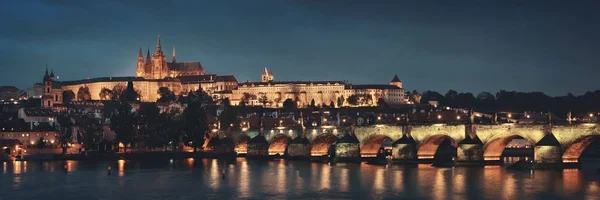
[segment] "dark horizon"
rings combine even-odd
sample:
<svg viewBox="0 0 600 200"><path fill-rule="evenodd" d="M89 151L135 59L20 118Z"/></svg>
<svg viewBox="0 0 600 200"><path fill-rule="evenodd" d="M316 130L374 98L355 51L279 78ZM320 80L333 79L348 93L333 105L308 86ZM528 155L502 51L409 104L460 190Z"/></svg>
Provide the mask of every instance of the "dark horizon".
<svg viewBox="0 0 600 200"><path fill-rule="evenodd" d="M600 63L596 57L600 52L599 27L595 25L600 19L597 2L589 1L570 5L560 1L507 1L500 3L465 1L451 5L446 3L381 1L377 3L368 3L361 1L265 1L262 5L245 1L210 2L184 1L146 1L66 2L50 0L33 1L7 1L0 10L0 16L5 19L0 24L0 57L3 61L0 85L13 85L25 90L41 81L46 63L63 81L99 77L122 76L134 76L136 57L140 47L153 51L159 33L169 61L172 47L177 47L177 61L200 61L208 73L235 75L239 82L259 79L261 69L267 66L275 73L275 80L346 80L354 84L386 84L396 73L404 83L406 91L422 91L429 90L445 93L451 89L476 95L483 91L495 93L501 90L526 92L539 91L551 96L578 95L599 89L596 77Z"/></svg>

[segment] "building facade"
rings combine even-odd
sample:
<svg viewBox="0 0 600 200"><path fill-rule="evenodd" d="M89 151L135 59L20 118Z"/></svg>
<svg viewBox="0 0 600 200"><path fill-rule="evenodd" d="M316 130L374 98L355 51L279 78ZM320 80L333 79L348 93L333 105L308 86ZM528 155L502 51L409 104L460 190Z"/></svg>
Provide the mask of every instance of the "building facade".
<svg viewBox="0 0 600 200"><path fill-rule="evenodd" d="M314 100L315 106L332 106L336 107L347 106L376 106L380 98L388 105L398 105L405 104L407 100L405 98L403 86L396 74L389 84L359 85L353 85L349 83L341 81L274 81L274 76L272 72L265 68L261 76L261 82L246 82L238 84L237 89L233 90L230 95L223 95L230 99L233 105L239 105L242 101L247 105L253 106L282 107L283 103L286 99L291 99L297 103L298 107L306 107L311 105ZM352 98L358 99L355 103Z"/></svg>

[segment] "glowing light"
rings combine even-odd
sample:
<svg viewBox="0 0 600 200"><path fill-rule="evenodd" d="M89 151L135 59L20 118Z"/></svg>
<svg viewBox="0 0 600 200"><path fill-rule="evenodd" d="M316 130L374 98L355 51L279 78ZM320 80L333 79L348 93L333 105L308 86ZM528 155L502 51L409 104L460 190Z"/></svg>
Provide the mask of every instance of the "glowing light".
<svg viewBox="0 0 600 200"><path fill-rule="evenodd" d="M441 119L443 117L441 115L437 115L437 119Z"/></svg>
<svg viewBox="0 0 600 200"><path fill-rule="evenodd" d="M456 119L459 120L462 118L460 116L456 116Z"/></svg>
<svg viewBox="0 0 600 200"><path fill-rule="evenodd" d="M396 119L397 121L401 121L399 120L402 118L398 117Z"/></svg>
<svg viewBox="0 0 600 200"><path fill-rule="evenodd" d="M381 117L379 116L378 115L377 120L381 120Z"/></svg>
<svg viewBox="0 0 600 200"><path fill-rule="evenodd" d="M589 117L593 117L594 115L595 114L591 113L590 112Z"/></svg>
<svg viewBox="0 0 600 200"><path fill-rule="evenodd" d="M346 122L346 119L343 119L342 122Z"/></svg>
<svg viewBox="0 0 600 200"><path fill-rule="evenodd" d="M508 118L512 118L512 114L509 113L508 116Z"/></svg>
<svg viewBox="0 0 600 200"><path fill-rule="evenodd" d="M326 122L327 122L327 118L324 118L323 121Z"/></svg>
<svg viewBox="0 0 600 200"><path fill-rule="evenodd" d="M530 115L525 116L528 118L530 118Z"/></svg>

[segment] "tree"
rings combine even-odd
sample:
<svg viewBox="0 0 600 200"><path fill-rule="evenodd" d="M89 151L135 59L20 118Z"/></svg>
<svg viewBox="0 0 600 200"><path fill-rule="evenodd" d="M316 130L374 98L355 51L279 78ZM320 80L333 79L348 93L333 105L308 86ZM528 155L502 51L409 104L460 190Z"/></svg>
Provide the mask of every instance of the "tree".
<svg viewBox="0 0 600 200"><path fill-rule="evenodd" d="M116 113L111 116L111 128L116 134L116 141L123 143L124 147L124 151L127 152L128 145L132 143L134 135L136 122L134 114L131 111L131 106L126 103L121 104Z"/></svg>
<svg viewBox="0 0 600 200"><path fill-rule="evenodd" d="M263 106L264 108L268 102L269 104L268 97L267 98L266 94L263 94L259 99L259 104L260 102Z"/></svg>
<svg viewBox="0 0 600 200"><path fill-rule="evenodd" d="M63 105L67 105L68 104L74 99L75 99L75 95L73 91L71 90L66 90L62 92L63 100L62 98L63 102Z"/></svg>
<svg viewBox="0 0 600 200"><path fill-rule="evenodd" d="M382 108L387 108L388 106L388 105L383 98L379 98L377 102L377 105Z"/></svg>
<svg viewBox="0 0 600 200"><path fill-rule="evenodd" d="M290 98L286 99L283 103L283 106L284 110L288 111L292 111L296 109L297 107L297 103L291 99Z"/></svg>
<svg viewBox="0 0 600 200"><path fill-rule="evenodd" d="M38 149L42 149L46 147L46 143L44 137L40 137L36 145L36 146Z"/></svg>
<svg viewBox="0 0 600 200"><path fill-rule="evenodd" d="M86 86L81 86L78 91L77 94L77 99L80 101L87 101L91 100L91 95L88 87Z"/></svg>
<svg viewBox="0 0 600 200"><path fill-rule="evenodd" d="M314 98L313 100L312 98L310 106L313 108L317 107L316 106Z"/></svg>
<svg viewBox="0 0 600 200"><path fill-rule="evenodd" d="M229 98L225 98L221 100L221 105L226 106L231 106L231 102Z"/></svg>
<svg viewBox="0 0 600 200"><path fill-rule="evenodd" d="M151 148L164 147L166 144L167 137L159 135L159 125L163 121L159 120L160 114L160 110L155 103L142 103L137 113L138 117L141 122L142 126L141 130L146 146Z"/></svg>
<svg viewBox="0 0 600 200"><path fill-rule="evenodd" d="M230 124L232 124L236 122L237 118L237 113L235 109L234 109L230 106L224 106L224 109L218 117L218 119L221 125L221 130L227 130L230 126Z"/></svg>
<svg viewBox="0 0 600 200"><path fill-rule="evenodd" d="M168 102L172 102L176 100L176 98L175 94L171 91L170 91L168 87L160 87L157 92L160 97L157 101L157 102L164 103Z"/></svg>
<svg viewBox="0 0 600 200"><path fill-rule="evenodd" d="M354 94L352 96L351 94L348 98L348 103L355 106L359 104L359 99L358 95Z"/></svg>
<svg viewBox="0 0 600 200"><path fill-rule="evenodd" d="M120 100L125 90L125 88L122 84L118 84L113 87L112 92L111 99L114 100Z"/></svg>
<svg viewBox="0 0 600 200"><path fill-rule="evenodd" d="M111 95L112 97L112 91L110 89L106 88L102 88L99 94L101 100L108 100L112 98Z"/></svg>
<svg viewBox="0 0 600 200"><path fill-rule="evenodd" d="M102 139L102 135L103 131L100 121L93 117L93 116L89 114L87 115L83 115L81 120L79 123L81 134L81 136L78 136L78 141L82 141L80 137L83 137L84 145L86 149L86 151L92 148L98 144Z"/></svg>
<svg viewBox="0 0 600 200"><path fill-rule="evenodd" d="M339 107L343 107L344 101L345 101L344 96L339 96L337 99L337 106Z"/></svg>
<svg viewBox="0 0 600 200"><path fill-rule="evenodd" d="M191 142L195 152L198 147L202 147L204 140L208 131L208 126L205 109L202 104L203 100L200 98L190 102L183 112L183 131L185 135L188 142Z"/></svg>
<svg viewBox="0 0 600 200"><path fill-rule="evenodd" d="M330 101L329 107L331 108L335 108L335 104L334 101Z"/></svg>
<svg viewBox="0 0 600 200"><path fill-rule="evenodd" d="M71 141L72 133L72 124L70 116L69 116L65 114L61 114L57 116L57 122L59 126L59 142L61 146L62 150L62 154L66 154L67 149L68 145Z"/></svg>
<svg viewBox="0 0 600 200"><path fill-rule="evenodd" d="M135 101L139 101L138 96L139 98L138 92L135 91L132 81L128 81L127 86L120 98L121 101L131 101L129 102Z"/></svg>
<svg viewBox="0 0 600 200"><path fill-rule="evenodd" d="M410 93L409 98L409 100L414 103L416 104L420 104L421 102L421 98L422 98L421 94L420 94L415 90L414 90Z"/></svg>

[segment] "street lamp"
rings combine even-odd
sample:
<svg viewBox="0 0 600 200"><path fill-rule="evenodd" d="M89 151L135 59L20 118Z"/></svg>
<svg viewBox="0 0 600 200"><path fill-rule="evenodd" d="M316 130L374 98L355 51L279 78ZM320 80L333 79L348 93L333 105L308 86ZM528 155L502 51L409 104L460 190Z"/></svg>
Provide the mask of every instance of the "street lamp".
<svg viewBox="0 0 600 200"><path fill-rule="evenodd" d="M593 117L594 115L595 114L591 113L590 112L589 117Z"/></svg>
<svg viewBox="0 0 600 200"><path fill-rule="evenodd" d="M437 119L441 119L443 117L441 115L437 115Z"/></svg>
<svg viewBox="0 0 600 200"><path fill-rule="evenodd" d="M508 118L512 118L512 114L509 113L508 116Z"/></svg>
<svg viewBox="0 0 600 200"><path fill-rule="evenodd" d="M456 118L458 120L462 119L461 118L461 117L457 115Z"/></svg>

